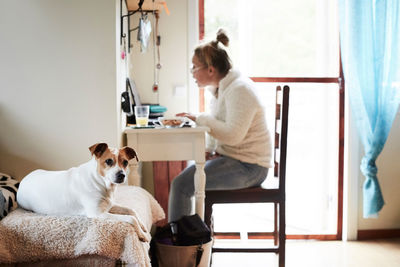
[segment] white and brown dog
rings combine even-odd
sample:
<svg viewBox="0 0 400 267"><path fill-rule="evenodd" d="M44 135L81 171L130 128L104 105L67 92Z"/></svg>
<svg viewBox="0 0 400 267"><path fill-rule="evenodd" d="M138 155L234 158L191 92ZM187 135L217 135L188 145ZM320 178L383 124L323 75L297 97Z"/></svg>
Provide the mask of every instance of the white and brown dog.
<svg viewBox="0 0 400 267"><path fill-rule="evenodd" d="M134 158L138 159L135 151L129 147L118 149L109 148L106 143L98 143L88 148L93 156L91 160L79 166L63 171L53 171L37 170L30 173L21 181L17 195L17 201L20 207L38 213L50 215L82 215L91 218L99 217L113 219L134 225L141 240L148 241L150 237L146 227L142 224L133 210L128 208L116 205L112 203L113 195L117 185L124 182L128 172L128 161Z"/></svg>

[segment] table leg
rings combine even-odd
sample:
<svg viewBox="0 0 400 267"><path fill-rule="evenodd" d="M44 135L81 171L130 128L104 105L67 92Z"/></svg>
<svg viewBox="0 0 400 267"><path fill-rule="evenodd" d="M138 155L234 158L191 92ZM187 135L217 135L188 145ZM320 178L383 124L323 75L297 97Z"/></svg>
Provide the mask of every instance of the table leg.
<svg viewBox="0 0 400 267"><path fill-rule="evenodd" d="M205 163L197 163L196 161L196 169L194 177L195 187L195 201L196 213L202 218L200 219L204 219L204 208L205 194L205 190L206 178L204 170Z"/></svg>
<svg viewBox="0 0 400 267"><path fill-rule="evenodd" d="M141 186L141 177L139 173L139 164L138 162L134 162L134 163L129 164L129 167L130 171L128 177L128 185Z"/></svg>

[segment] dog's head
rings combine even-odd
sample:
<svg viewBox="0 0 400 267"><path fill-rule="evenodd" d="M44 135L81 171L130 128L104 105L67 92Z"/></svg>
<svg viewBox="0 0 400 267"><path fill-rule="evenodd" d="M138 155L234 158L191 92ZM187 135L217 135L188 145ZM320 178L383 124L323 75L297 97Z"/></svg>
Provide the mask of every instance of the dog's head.
<svg viewBox="0 0 400 267"><path fill-rule="evenodd" d="M135 150L129 147L124 147L120 149L111 148L105 143L98 143L88 148L93 156L94 155L97 161L97 170L100 176L104 177L105 179L109 179L111 183L119 184L124 182L128 172L128 166L129 160L135 158L138 162L138 158L136 154Z"/></svg>

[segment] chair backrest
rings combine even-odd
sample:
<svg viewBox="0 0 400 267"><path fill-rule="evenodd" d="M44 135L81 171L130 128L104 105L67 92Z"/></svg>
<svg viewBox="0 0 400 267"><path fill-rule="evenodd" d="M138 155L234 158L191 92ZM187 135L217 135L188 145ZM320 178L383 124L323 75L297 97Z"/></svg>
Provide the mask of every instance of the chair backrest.
<svg viewBox="0 0 400 267"><path fill-rule="evenodd" d="M276 97L275 120L275 128L274 151L274 177L279 178L279 189L285 191L286 162L287 146L288 121L289 101L289 94L290 90L289 86L285 85L282 90L281 86L277 86L276 91Z"/></svg>

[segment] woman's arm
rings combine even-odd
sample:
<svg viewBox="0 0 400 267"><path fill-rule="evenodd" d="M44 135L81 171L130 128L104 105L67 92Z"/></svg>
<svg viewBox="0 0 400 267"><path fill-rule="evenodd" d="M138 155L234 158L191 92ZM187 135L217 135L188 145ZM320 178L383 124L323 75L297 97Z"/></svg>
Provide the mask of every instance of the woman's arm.
<svg viewBox="0 0 400 267"><path fill-rule="evenodd" d="M240 143L244 138L259 107L259 104L254 94L249 90L244 87L237 87L229 91L225 96L226 114L225 121L219 120L210 115L202 114L197 117L197 123L200 125L206 125L211 129L210 134L215 138L228 145L234 145Z"/></svg>

